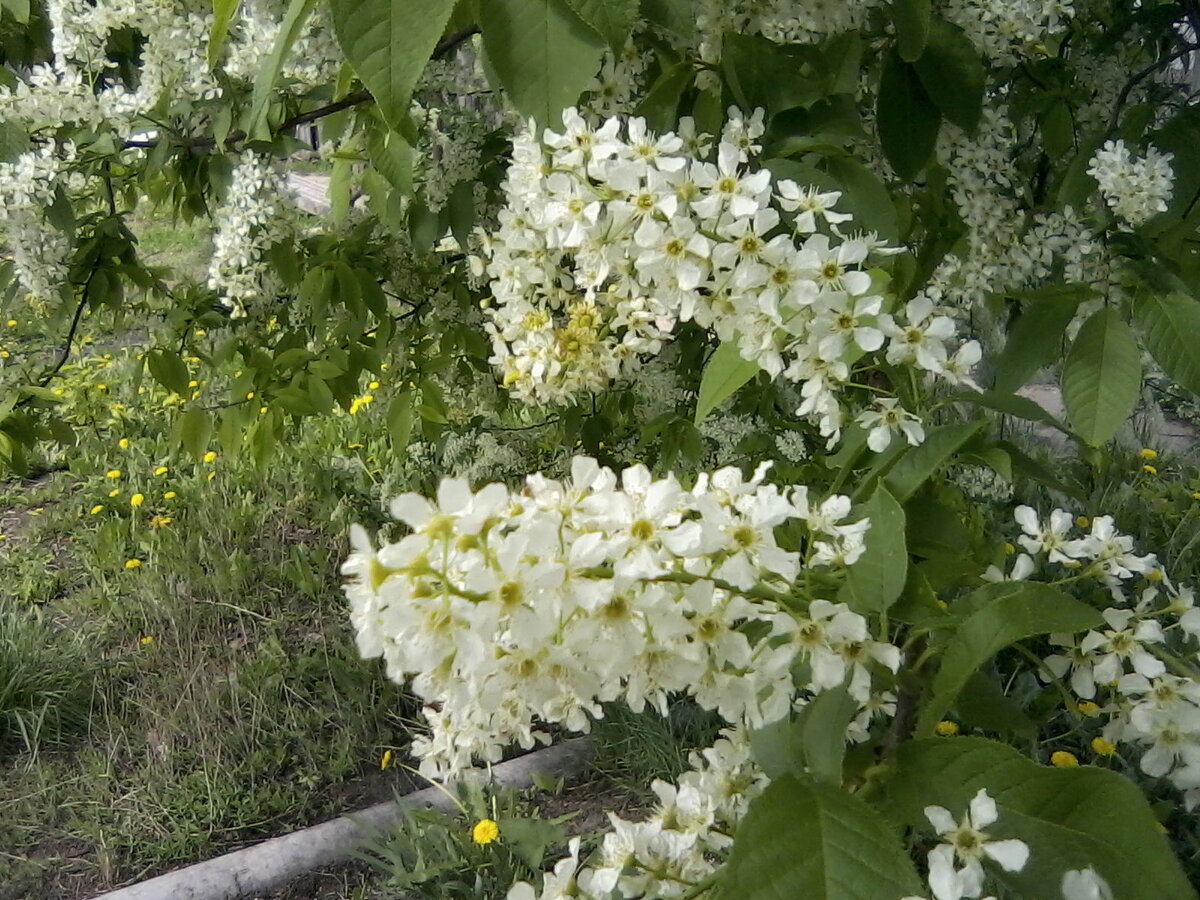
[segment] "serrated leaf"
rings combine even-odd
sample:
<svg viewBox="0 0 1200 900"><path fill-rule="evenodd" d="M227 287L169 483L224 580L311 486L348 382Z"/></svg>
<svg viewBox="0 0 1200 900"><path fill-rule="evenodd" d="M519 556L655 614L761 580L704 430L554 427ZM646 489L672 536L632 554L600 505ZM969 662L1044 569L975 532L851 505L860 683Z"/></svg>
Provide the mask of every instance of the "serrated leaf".
<svg viewBox="0 0 1200 900"><path fill-rule="evenodd" d="M1200 334L1200 302L1180 293L1160 294L1146 292L1137 297L1134 306L1135 319L1147 349L1156 361L1175 383L1200 396L1200 356L1192 343Z"/></svg>
<svg viewBox="0 0 1200 900"><path fill-rule="evenodd" d="M181 395L186 395L189 391L188 385L190 376L187 366L179 354L167 349L155 349L146 354L146 360L148 368L153 378L168 390Z"/></svg>
<svg viewBox="0 0 1200 900"><path fill-rule="evenodd" d="M813 778L838 786L842 784L843 764L846 748L846 733L847 727L858 711L858 702L848 694L845 684L818 694L803 710L800 731L800 741L804 756L805 765Z"/></svg>
<svg viewBox="0 0 1200 900"><path fill-rule="evenodd" d="M480 23L487 55L512 103L522 115L534 117L539 124L554 127L560 123L562 110L573 105L598 69L605 42L561 0L488 0L480 6Z"/></svg>
<svg viewBox="0 0 1200 900"><path fill-rule="evenodd" d="M611 47L614 53L620 53L631 31L638 14L639 0L565 0L571 9Z"/></svg>
<svg viewBox="0 0 1200 900"><path fill-rule="evenodd" d="M975 672L1001 649L1020 640L1053 632L1076 633L1100 626L1103 621L1098 611L1077 599L1046 585L1030 582L1013 584L1011 588L967 616L946 643L940 666L931 686L929 698L921 712L917 727L917 733L929 733L952 705L959 692Z"/></svg>
<svg viewBox="0 0 1200 900"><path fill-rule="evenodd" d="M759 370L758 363L742 358L735 341L729 341L721 344L708 360L702 376L694 422L697 426L709 413L754 377Z"/></svg>
<svg viewBox="0 0 1200 900"><path fill-rule="evenodd" d="M413 154L412 149L399 132L382 128L373 128L366 131L366 148L372 164L387 181L389 185L403 196L411 195L413 187Z"/></svg>
<svg viewBox="0 0 1200 900"><path fill-rule="evenodd" d="M931 8L930 0L894 0L892 7L899 55L905 62L914 62L923 55L930 32Z"/></svg>
<svg viewBox="0 0 1200 900"><path fill-rule="evenodd" d="M404 454L412 433L414 418L414 398L412 392L405 392L396 396L389 405L386 417L386 422L394 453Z"/></svg>
<svg viewBox="0 0 1200 900"><path fill-rule="evenodd" d="M409 103L413 90L438 42L455 7L457 0L330 0L329 6L338 43L355 73L373 96L384 119L393 130L403 131L408 118Z"/></svg>
<svg viewBox="0 0 1200 900"><path fill-rule="evenodd" d="M1025 841L1032 851L1026 864L1018 873L1008 873L993 865L989 870L1006 889L1005 895L1025 897L1058 897L1064 871L1092 866L1122 900L1195 900L1196 896L1163 834L1140 786L1118 772L1087 766L1060 769L1037 764L1006 744L978 737L960 736L909 741L897 751L895 775L888 784L883 800L891 818L927 832L930 828L922 810L928 805L940 805L960 817L979 789L986 789L998 806L999 819L987 829L992 840L1015 838Z"/></svg>
<svg viewBox="0 0 1200 900"><path fill-rule="evenodd" d="M971 134L976 130L982 111L986 74L985 66L973 43L960 28L939 17L931 19L927 45L914 66L924 88L946 118Z"/></svg>
<svg viewBox="0 0 1200 900"><path fill-rule="evenodd" d="M754 802L736 832L734 845L716 892L716 900L781 900L788 897L809 900L892 900L920 894L924 888L905 849L876 810L863 801L835 786L786 774L772 782Z"/></svg>
<svg viewBox="0 0 1200 900"><path fill-rule="evenodd" d="M887 55L882 68L877 105L877 128L884 155L898 175L907 181L913 181L932 157L940 126L941 114L925 89L914 67L892 52Z"/></svg>
<svg viewBox="0 0 1200 900"><path fill-rule="evenodd" d="M901 503L906 502L935 471L974 436L986 426L987 422L977 421L940 426L927 433L924 443L907 451L885 477L884 482L892 496Z"/></svg>
<svg viewBox="0 0 1200 900"><path fill-rule="evenodd" d="M855 611L865 615L878 614L892 605L903 591L907 577L908 563L905 534L905 511L883 485L878 485L870 498L858 511L869 519L871 524L865 536L865 549L858 561L848 569L846 582L848 602Z"/></svg>
<svg viewBox="0 0 1200 900"><path fill-rule="evenodd" d="M253 87L251 107L248 114L246 131L253 137L269 138L270 134L264 127L265 116L276 83L286 57L297 40L315 5L316 0L290 0L273 47L256 75Z"/></svg>
<svg viewBox="0 0 1200 900"><path fill-rule="evenodd" d="M202 409L194 407L185 411L180 417L178 424L178 437L181 445L197 461L201 460L208 448L212 433L213 426L211 416Z"/></svg>
<svg viewBox="0 0 1200 900"><path fill-rule="evenodd" d="M1067 326L1074 316L1080 300L1074 300L1037 302L1026 305L1008 333L1004 347L996 362L995 388L998 393L1013 393L1022 386L1042 367L1061 357L1061 350Z"/></svg>
<svg viewBox="0 0 1200 900"><path fill-rule="evenodd" d="M212 0L213 12L213 21L210 31L207 52L207 60L210 69L214 68L220 59L228 34L230 23L241 4L241 0Z"/></svg>
<svg viewBox="0 0 1200 900"><path fill-rule="evenodd" d="M1129 327L1116 310L1102 309L1089 318L1079 332L1066 359L1061 379L1062 395L1072 427L1089 446L1099 446L1109 440L1133 412L1139 395L1142 374L1139 347Z"/></svg>

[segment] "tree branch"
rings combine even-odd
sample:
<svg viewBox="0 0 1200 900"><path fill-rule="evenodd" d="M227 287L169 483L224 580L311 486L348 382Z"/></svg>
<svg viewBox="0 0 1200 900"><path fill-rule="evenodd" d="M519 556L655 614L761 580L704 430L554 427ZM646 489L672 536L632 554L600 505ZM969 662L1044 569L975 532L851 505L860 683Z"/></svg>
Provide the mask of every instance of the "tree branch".
<svg viewBox="0 0 1200 900"><path fill-rule="evenodd" d="M364 88L349 94L341 99L289 118L280 123L275 130L276 135L283 134L298 126L310 123L349 108L373 101L373 96ZM479 32L478 26L472 25L443 38L434 49L430 59L441 59L457 49L463 43ZM203 148L216 146L216 140L212 135L181 139L178 145L190 148ZM152 148L157 146L160 139L142 141L131 140L124 143L123 148ZM234 146L248 137L243 130L234 130L224 140L225 146Z"/></svg>
<svg viewBox="0 0 1200 900"><path fill-rule="evenodd" d="M1200 44L1188 44L1169 56L1157 61L1136 73L1126 82L1117 98L1109 125L1109 132L1115 131L1119 121L1120 113L1134 87L1151 74L1175 61L1200 49Z"/></svg>

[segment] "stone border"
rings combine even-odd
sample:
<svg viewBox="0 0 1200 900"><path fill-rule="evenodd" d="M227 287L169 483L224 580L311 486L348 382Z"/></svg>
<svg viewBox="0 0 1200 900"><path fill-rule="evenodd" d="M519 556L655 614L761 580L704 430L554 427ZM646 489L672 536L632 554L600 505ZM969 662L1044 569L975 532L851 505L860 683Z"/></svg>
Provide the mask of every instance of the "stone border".
<svg viewBox="0 0 1200 900"><path fill-rule="evenodd" d="M98 896L93 900L235 900L276 890L302 874L346 860L372 830L390 827L399 820L399 803L387 802L270 840ZM577 773L591 756L592 746L588 738L578 738L494 765L490 770L493 783L517 789L532 786L534 775L565 776ZM401 798L400 805L449 810L454 805L443 790L435 787L416 791Z"/></svg>

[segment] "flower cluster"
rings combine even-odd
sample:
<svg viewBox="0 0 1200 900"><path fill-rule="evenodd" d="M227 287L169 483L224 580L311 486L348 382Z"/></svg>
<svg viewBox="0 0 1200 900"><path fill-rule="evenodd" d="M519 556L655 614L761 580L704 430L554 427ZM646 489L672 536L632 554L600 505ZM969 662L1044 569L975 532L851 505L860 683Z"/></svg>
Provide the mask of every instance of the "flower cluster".
<svg viewBox="0 0 1200 900"><path fill-rule="evenodd" d="M949 0L943 12L947 19L962 28L983 55L1000 65L1018 63L1023 58L1046 52L1046 44L1051 36L1066 29L1074 15L1074 0L1005 0L999 3L992 0Z"/></svg>
<svg viewBox="0 0 1200 900"><path fill-rule="evenodd" d="M567 482L531 475L520 493L495 483L473 493L463 480L443 480L435 503L413 493L393 500L391 511L412 532L373 551L361 529L353 533L355 551L343 566L361 653L384 658L390 678L407 681L423 700L431 734L413 742L423 772L434 778L452 774L478 758L496 760L507 743L535 744L535 718L584 732L605 702L621 700L637 712L649 705L665 712L669 695L684 692L731 723L756 727L786 715L805 695L841 685L873 712L872 670L899 667L899 649L870 639L865 618L822 598L807 603L796 595L795 582L803 567L848 567L862 555L867 521L845 523L851 501L842 495L811 503L803 486L783 490L764 483L765 463L748 480L734 467L703 474L689 491L672 476L654 480L640 464L617 475L588 458L575 458ZM782 548L775 539L775 527L795 519L808 527L803 553ZM807 662L811 683L795 685L791 665L800 658Z"/></svg>
<svg viewBox="0 0 1200 900"><path fill-rule="evenodd" d="M218 293L222 303L237 316L246 315L246 303L261 298L272 298L277 292L277 277L266 256L270 247L287 236L287 223L280 204L288 192L285 173L271 160L248 150L242 153L235 168L226 197L213 216L216 228L213 238L213 257L209 264L208 285Z"/></svg>
<svg viewBox="0 0 1200 900"><path fill-rule="evenodd" d="M678 322L696 321L770 374L802 385L798 414L817 424L821 434L835 443L848 416L842 391L863 355L883 351L889 362L969 385L968 370L979 357L978 345L970 341L951 356L954 325L926 300L910 302L902 315L888 311L889 301L865 267L872 254L888 251L872 236L843 237L836 228L851 218L833 209L840 195L800 185L750 165L763 129L761 112L747 120L734 110L710 162L711 140L684 120L678 133L652 134L642 119L609 119L597 129L568 109L563 133L547 130L540 141L529 128L516 137L499 229L485 240L486 267L495 301L488 328L505 385L527 403L565 403L581 393L601 390L659 352ZM890 401L867 415L881 447L898 432L914 443L922 439L919 427L904 427L913 417Z"/></svg>
<svg viewBox="0 0 1200 900"><path fill-rule="evenodd" d="M280 73L282 85L291 92L300 93L333 80L344 58L340 53L328 11L323 5L318 5L306 20L285 59ZM242 0L239 13L232 24L224 70L231 77L253 82L275 44L281 28L287 4L278 0Z"/></svg>
<svg viewBox="0 0 1200 900"><path fill-rule="evenodd" d="M1094 712L1107 717L1102 739L1113 744L1130 743L1143 749L1139 767L1151 777L1168 777L1184 794L1190 808L1200 801L1200 682L1190 674L1200 662L1200 616L1191 587L1170 581L1152 554L1137 555L1132 538L1117 531L1110 516L1095 517L1086 533L1078 534L1078 519L1059 508L1042 520L1032 508L1021 506L1015 513L1023 532L1017 539L1024 551L1016 559L1009 578L1026 579L1042 564L1064 568L1070 580L1096 583L1107 590L1114 604L1102 610L1103 625L1080 635L1052 634L1051 643L1062 649L1044 661L1047 672L1064 681L1082 701L1101 700ZM1139 591L1130 590L1136 578L1145 584Z"/></svg>
<svg viewBox="0 0 1200 900"><path fill-rule="evenodd" d="M59 146L48 144L21 154L12 163L0 163L0 229L18 281L27 293L40 300L49 299L64 280L67 262L73 248L68 236L47 220L47 209L55 200L55 194L60 185L67 187L66 168L74 156L74 148L70 143Z"/></svg>
<svg viewBox="0 0 1200 900"><path fill-rule="evenodd" d="M1143 159L1135 158L1122 140L1108 140L1092 159L1088 173L1095 178L1108 205L1117 216L1135 227L1142 224L1158 213L1166 211L1173 187L1174 175L1171 165L1172 154L1159 152L1155 147L1149 146Z"/></svg>
<svg viewBox="0 0 1200 900"><path fill-rule="evenodd" d="M529 883L520 882L511 888L506 900L562 900L568 896L582 900L609 900L613 898L653 898L680 895L689 883L697 883L717 871L718 861L732 845L731 836L752 801L765 787L768 780L751 759L749 739L744 730L728 729L713 746L690 756L691 770L683 773L676 785L656 780L651 787L660 800L653 816L642 822L631 822L609 813L612 830L606 834L594 860L581 866L578 843L572 843L570 856L558 863L544 878L540 895Z"/></svg>

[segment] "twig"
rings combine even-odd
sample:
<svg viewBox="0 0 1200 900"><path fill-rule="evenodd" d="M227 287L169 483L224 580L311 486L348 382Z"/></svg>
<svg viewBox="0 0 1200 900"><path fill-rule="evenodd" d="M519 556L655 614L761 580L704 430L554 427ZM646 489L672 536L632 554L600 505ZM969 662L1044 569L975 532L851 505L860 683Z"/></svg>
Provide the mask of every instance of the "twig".
<svg viewBox="0 0 1200 900"><path fill-rule="evenodd" d="M1159 60L1143 69L1131 77L1122 88L1117 98L1110 121L1108 130L1111 132L1116 130L1122 109L1134 87L1144 79L1158 70L1183 57L1200 49L1200 44L1188 44L1166 58Z"/></svg>

